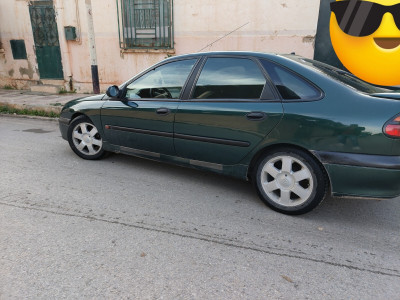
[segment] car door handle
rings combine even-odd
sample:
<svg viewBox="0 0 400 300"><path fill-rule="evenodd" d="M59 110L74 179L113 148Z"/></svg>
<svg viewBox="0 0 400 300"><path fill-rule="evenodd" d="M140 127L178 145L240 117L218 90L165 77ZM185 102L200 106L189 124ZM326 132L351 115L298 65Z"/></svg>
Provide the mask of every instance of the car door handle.
<svg viewBox="0 0 400 300"><path fill-rule="evenodd" d="M262 112L251 112L247 114L246 113L246 117L248 120L255 121L262 120L266 118L266 114Z"/></svg>
<svg viewBox="0 0 400 300"><path fill-rule="evenodd" d="M170 109L166 108L158 108L156 111L157 114L162 115L168 115L170 113Z"/></svg>

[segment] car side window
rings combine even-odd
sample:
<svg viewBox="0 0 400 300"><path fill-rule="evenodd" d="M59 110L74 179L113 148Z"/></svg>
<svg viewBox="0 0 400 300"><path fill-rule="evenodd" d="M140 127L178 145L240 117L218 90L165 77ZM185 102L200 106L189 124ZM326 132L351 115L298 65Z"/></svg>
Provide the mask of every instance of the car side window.
<svg viewBox="0 0 400 300"><path fill-rule="evenodd" d="M208 58L197 81L193 96L196 99L260 99L266 80L260 69L256 63L250 59L238 58Z"/></svg>
<svg viewBox="0 0 400 300"><path fill-rule="evenodd" d="M195 59L190 59L188 60L183 60L165 64L150 71L131 83L127 86L126 97L129 99L152 98L169 99L178 99L184 84L192 69L197 60Z"/></svg>
<svg viewBox="0 0 400 300"><path fill-rule="evenodd" d="M316 100L321 98L321 91L319 90L310 83L298 76L292 72L276 64L266 60L261 60L262 63L274 84L277 88L280 94L284 100Z"/></svg>

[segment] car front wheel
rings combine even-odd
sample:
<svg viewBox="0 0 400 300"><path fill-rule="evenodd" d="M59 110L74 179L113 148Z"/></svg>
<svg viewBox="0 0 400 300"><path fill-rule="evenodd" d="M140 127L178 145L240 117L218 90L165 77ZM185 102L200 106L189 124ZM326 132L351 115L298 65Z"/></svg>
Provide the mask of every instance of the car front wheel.
<svg viewBox="0 0 400 300"><path fill-rule="evenodd" d="M70 146L75 153L82 158L90 160L98 159L104 156L105 152L103 148L103 143L102 138L98 130L88 117L82 115L74 119L70 124L68 130L68 141Z"/></svg>
<svg viewBox="0 0 400 300"><path fill-rule="evenodd" d="M292 215L297 215L307 213L313 209L324 199L327 188L327 181L325 173L311 155L299 150L298 149L281 149L273 153L268 154L259 160L256 170L255 183L257 191L261 199L272 209L279 212Z"/></svg>

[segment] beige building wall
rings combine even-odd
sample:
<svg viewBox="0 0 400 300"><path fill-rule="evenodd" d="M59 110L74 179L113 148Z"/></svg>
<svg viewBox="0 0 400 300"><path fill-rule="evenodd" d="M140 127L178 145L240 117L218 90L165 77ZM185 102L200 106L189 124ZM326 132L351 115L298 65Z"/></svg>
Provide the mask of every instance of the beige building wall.
<svg viewBox="0 0 400 300"><path fill-rule="evenodd" d="M173 0L174 19L174 51L134 50L122 51L119 46L117 8L115 0L91 0L92 4L98 65L101 90L105 90L110 84L119 84L153 64L169 56L201 51L214 51L237 50L283 53L293 52L311 58L315 49L313 44L317 26L319 7L319 0L309 0L305 1L289 0ZM29 88L29 86L43 83L40 78L36 57L28 4L33 1L24 0L0 0L0 41L4 50L0 50L0 86L9 85L19 88ZM64 76L64 89L69 90L71 83L78 92L90 92L92 89L85 0L54 0ZM28 60L13 60L9 39L25 39ZM74 41L65 41L64 26L73 26L77 28L78 39Z"/></svg>
<svg viewBox="0 0 400 300"><path fill-rule="evenodd" d="M17 87L23 87L39 80L39 78L36 61L36 55L33 47L34 43L28 9L26 1L18 0L0 0L0 41L1 45L0 54L0 86L9 85ZM11 52L10 39L24 39L25 41L28 60L14 60Z"/></svg>

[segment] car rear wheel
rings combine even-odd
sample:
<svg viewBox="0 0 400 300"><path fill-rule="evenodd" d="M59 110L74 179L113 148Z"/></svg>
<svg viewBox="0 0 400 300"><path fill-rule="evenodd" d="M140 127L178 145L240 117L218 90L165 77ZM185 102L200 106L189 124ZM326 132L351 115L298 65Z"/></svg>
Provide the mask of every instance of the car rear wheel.
<svg viewBox="0 0 400 300"><path fill-rule="evenodd" d="M74 119L70 124L68 130L68 141L70 146L75 153L82 158L90 160L98 159L104 156L105 152L103 148L103 143L102 138L98 130L88 117L82 115Z"/></svg>
<svg viewBox="0 0 400 300"><path fill-rule="evenodd" d="M327 181L325 173L311 155L299 150L298 149L280 149L273 153L267 155L260 159L256 167L255 182L257 191L261 199L270 207L274 210L285 214L296 215L307 213L313 209L324 199L327 189Z"/></svg>

